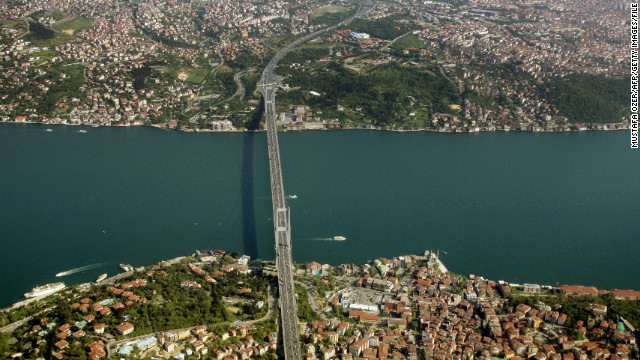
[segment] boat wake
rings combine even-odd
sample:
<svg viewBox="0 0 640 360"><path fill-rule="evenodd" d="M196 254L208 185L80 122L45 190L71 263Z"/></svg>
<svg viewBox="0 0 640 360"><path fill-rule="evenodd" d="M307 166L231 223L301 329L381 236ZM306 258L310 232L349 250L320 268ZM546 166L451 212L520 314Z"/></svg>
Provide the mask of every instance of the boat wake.
<svg viewBox="0 0 640 360"><path fill-rule="evenodd" d="M84 266L65 271L56 274L56 277L61 277L73 274L80 272L97 268L102 266L106 264L107 263L101 262L103 263L98 263Z"/></svg>
<svg viewBox="0 0 640 360"><path fill-rule="evenodd" d="M318 241L333 241L333 239L331 238L312 238L309 240Z"/></svg>

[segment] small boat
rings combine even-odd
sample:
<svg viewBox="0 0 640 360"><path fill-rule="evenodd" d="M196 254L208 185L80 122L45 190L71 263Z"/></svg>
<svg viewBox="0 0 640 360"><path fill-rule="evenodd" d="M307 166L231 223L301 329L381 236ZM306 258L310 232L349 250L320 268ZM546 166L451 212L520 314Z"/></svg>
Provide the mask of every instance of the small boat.
<svg viewBox="0 0 640 360"><path fill-rule="evenodd" d="M298 198L297 195L293 194L292 195L288 195L288 198L291 199L296 199Z"/></svg>
<svg viewBox="0 0 640 360"><path fill-rule="evenodd" d="M343 236L335 236L331 239L333 239L333 241L345 241L347 238Z"/></svg>
<svg viewBox="0 0 640 360"><path fill-rule="evenodd" d="M87 133L87 131L86 130L82 130L82 129L77 132L82 133Z"/></svg>
<svg viewBox="0 0 640 360"><path fill-rule="evenodd" d="M96 282L100 282L106 279L107 277L107 273L105 273L101 275L97 278Z"/></svg>
<svg viewBox="0 0 640 360"><path fill-rule="evenodd" d="M52 132L53 130L49 128L48 128L44 131L48 132Z"/></svg>

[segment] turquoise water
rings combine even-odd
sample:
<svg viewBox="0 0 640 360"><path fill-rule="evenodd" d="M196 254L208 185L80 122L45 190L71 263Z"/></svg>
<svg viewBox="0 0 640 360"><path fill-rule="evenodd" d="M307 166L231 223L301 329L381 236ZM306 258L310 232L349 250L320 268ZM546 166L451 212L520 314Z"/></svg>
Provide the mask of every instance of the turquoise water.
<svg viewBox="0 0 640 360"><path fill-rule="evenodd" d="M640 289L640 238L637 232L640 206L640 152L629 150L628 132L589 132L558 134L500 133L457 135L364 131L287 133L280 135L285 190L299 198L290 200L294 259L299 262L361 263L371 259L439 249L448 253L441 258L450 270L464 274L475 273L492 279L547 284L564 283ZM119 262L141 266L203 249L227 249L266 259L274 258L266 135L262 134L240 134L184 133L146 128L86 128L87 134L78 133L79 128L58 126L48 133L39 125L1 124L0 135L0 306L11 304L36 285L62 280L69 284L95 280L101 273L117 274ZM348 237L346 242L326 241L335 234ZM61 271L72 274L56 278Z"/></svg>

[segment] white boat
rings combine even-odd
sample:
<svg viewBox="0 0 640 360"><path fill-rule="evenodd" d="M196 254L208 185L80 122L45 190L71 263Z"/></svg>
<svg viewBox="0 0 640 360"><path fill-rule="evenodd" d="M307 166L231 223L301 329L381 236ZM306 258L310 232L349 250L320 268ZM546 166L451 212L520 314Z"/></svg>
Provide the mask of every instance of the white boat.
<svg viewBox="0 0 640 360"><path fill-rule="evenodd" d="M134 269L131 265L127 264L119 264L119 267L125 272L133 271Z"/></svg>
<svg viewBox="0 0 640 360"><path fill-rule="evenodd" d="M288 198L291 199L296 199L298 198L297 195L293 194L292 195L288 195Z"/></svg>
<svg viewBox="0 0 640 360"><path fill-rule="evenodd" d="M101 275L97 278L96 282L100 282L106 279L107 277L107 273L105 273Z"/></svg>
<svg viewBox="0 0 640 360"><path fill-rule="evenodd" d="M53 283L35 287L32 292L25 293L24 296L25 298L29 298L51 294L65 288L65 285L62 281L57 283Z"/></svg>
<svg viewBox="0 0 640 360"><path fill-rule="evenodd" d="M53 130L49 128L48 128L44 131L48 132L52 132Z"/></svg>
<svg viewBox="0 0 640 360"><path fill-rule="evenodd" d="M347 238L343 236L334 236L333 239L333 241L343 241L347 240Z"/></svg>
<svg viewBox="0 0 640 360"><path fill-rule="evenodd" d="M77 132L82 133L87 133L87 131L86 130L82 130L82 129Z"/></svg>

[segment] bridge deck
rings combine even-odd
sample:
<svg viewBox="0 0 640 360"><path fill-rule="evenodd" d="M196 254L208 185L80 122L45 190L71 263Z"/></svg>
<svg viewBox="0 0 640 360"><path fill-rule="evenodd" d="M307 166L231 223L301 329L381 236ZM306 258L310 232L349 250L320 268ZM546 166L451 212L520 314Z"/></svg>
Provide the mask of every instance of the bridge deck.
<svg viewBox="0 0 640 360"><path fill-rule="evenodd" d="M274 76L273 72L279 60L293 48L323 33L334 29L350 22L357 17L367 13L374 8L370 0L354 15L340 23L315 32L297 40L288 45L274 56L264 70L260 84L260 88L264 99L266 122L265 126L267 134L274 223L276 258L279 286L279 302L285 359L297 360L302 359L298 329L297 306L292 272L290 211L286 201L284 190L276 123L275 93Z"/></svg>

